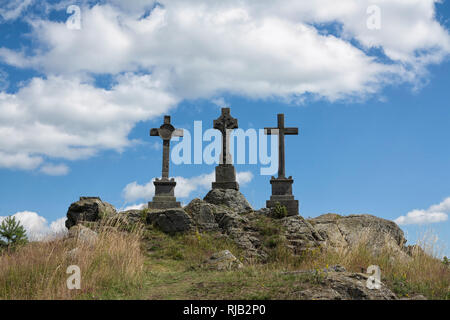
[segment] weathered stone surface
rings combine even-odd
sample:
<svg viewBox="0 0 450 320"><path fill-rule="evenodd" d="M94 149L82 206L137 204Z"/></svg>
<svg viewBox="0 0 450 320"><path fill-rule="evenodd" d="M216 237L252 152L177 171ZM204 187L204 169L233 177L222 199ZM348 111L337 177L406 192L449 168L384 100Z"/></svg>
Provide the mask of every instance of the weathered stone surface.
<svg viewBox="0 0 450 320"><path fill-rule="evenodd" d="M276 178L272 177L270 181L272 188L272 194L270 200L266 201L266 207L273 210L279 205L284 206L286 209L287 216L297 216L299 213L299 204L298 200L295 200L292 193L292 189L293 179L289 178Z"/></svg>
<svg viewBox="0 0 450 320"><path fill-rule="evenodd" d="M318 283L314 287L298 292L298 296L300 299L311 300L396 300L397 298L393 292L382 283L380 289L368 289L366 284L367 284L368 275L360 273L340 272L338 267L338 272L329 270L320 275L315 277ZM314 273L315 271L310 272Z"/></svg>
<svg viewBox="0 0 450 320"><path fill-rule="evenodd" d="M145 222L141 219L143 219L143 210L135 209L131 209L133 210L130 210L119 212L118 217L119 219L124 220L128 223L131 224L136 224L141 222Z"/></svg>
<svg viewBox="0 0 450 320"><path fill-rule="evenodd" d="M204 264L206 268L221 271L241 269L244 265L228 250L223 250L212 255Z"/></svg>
<svg viewBox="0 0 450 320"><path fill-rule="evenodd" d="M314 228L309 222L302 217L297 215L284 218L281 221L286 231L285 234L287 241L288 239L289 247L295 252L293 253L299 254L306 250L318 247L324 243L324 239Z"/></svg>
<svg viewBox="0 0 450 320"><path fill-rule="evenodd" d="M210 191L204 198L205 201L212 204L225 206L239 213L249 212L253 210L251 206L245 198L243 194L237 190L229 189L214 189Z"/></svg>
<svg viewBox="0 0 450 320"><path fill-rule="evenodd" d="M200 199L196 198L189 203L184 209L191 217L199 231L215 231L219 229L219 226L216 220L216 216L215 215L217 211L217 207L204 201Z"/></svg>
<svg viewBox="0 0 450 320"><path fill-rule="evenodd" d="M402 256L406 256L403 250L406 240L403 232L394 222L370 215L356 215L342 216L335 214L327 214L308 220L314 228L321 236L325 241L326 246L337 248L353 248L363 242L367 244L368 247L372 249L373 253L378 253L386 247L397 252Z"/></svg>
<svg viewBox="0 0 450 320"><path fill-rule="evenodd" d="M184 208L191 218L197 229L203 231L216 231L221 233L225 236L232 240L240 247L245 250L246 256L249 258L259 258L267 256L264 252L259 250L261 246L261 241L259 240L255 231L248 228L249 222L249 217L254 217L256 214L250 214L247 216L240 214L230 208L220 205L215 205L199 199L195 199Z"/></svg>
<svg viewBox="0 0 450 320"><path fill-rule="evenodd" d="M115 208L111 204L104 202L98 197L80 197L80 200L76 202L71 204L68 210L67 215L67 219L65 223L66 227L69 229L77 224L82 221L87 221L94 222L99 220L103 217L111 215L117 213Z"/></svg>
<svg viewBox="0 0 450 320"><path fill-rule="evenodd" d="M215 167L215 180L212 184L212 189L233 189L237 191L239 190L239 185L236 180L236 171L234 166L230 164L221 164Z"/></svg>
<svg viewBox="0 0 450 320"><path fill-rule="evenodd" d="M158 228L164 232L171 234L181 232L186 232L192 230L194 224L192 219L183 209L179 208L180 209L174 208L175 209L159 210L150 211L147 215L146 221L150 224L154 224Z"/></svg>
<svg viewBox="0 0 450 320"><path fill-rule="evenodd" d="M69 231L68 235L69 239L74 239L78 245L93 246L97 243L98 239L98 233L84 226L80 225L76 225L69 229Z"/></svg>
<svg viewBox="0 0 450 320"><path fill-rule="evenodd" d="M150 203L148 201L148 208L153 209L162 209L177 208L181 208L180 202L176 201L176 197L174 196L174 192L176 184L174 179L163 178L162 180L157 179L153 182L155 186L155 195Z"/></svg>

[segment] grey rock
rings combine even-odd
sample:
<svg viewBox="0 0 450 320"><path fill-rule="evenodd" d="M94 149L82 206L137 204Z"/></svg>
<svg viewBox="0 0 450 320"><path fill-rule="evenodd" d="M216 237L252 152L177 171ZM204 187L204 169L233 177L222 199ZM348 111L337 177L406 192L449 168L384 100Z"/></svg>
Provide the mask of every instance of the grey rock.
<svg viewBox="0 0 450 320"><path fill-rule="evenodd" d="M175 209L158 210L150 211L147 215L146 221L150 224L153 224L162 231L166 233L174 234L175 233L191 231L194 225L192 218L181 208L173 208Z"/></svg>
<svg viewBox="0 0 450 320"><path fill-rule="evenodd" d="M67 212L67 219L65 223L66 227L69 229L78 224L79 222L84 221L94 222L99 220L104 217L110 215L117 213L115 208L111 204L104 202L98 197L80 197L80 200L76 202L71 204Z"/></svg>
<svg viewBox="0 0 450 320"><path fill-rule="evenodd" d="M242 193L236 190L230 189L213 189L204 197L204 201L216 205L222 205L227 207L239 213L249 212L253 210L251 206L246 199Z"/></svg>
<svg viewBox="0 0 450 320"><path fill-rule="evenodd" d="M354 248L363 242L368 246L374 254L378 253L384 249L388 248L397 253L402 258L407 258L404 246L406 240L403 232L394 222L370 215L356 215L342 216L335 214L326 214L315 218L307 220L321 236L325 241L325 246L336 248Z"/></svg>
<svg viewBox="0 0 450 320"><path fill-rule="evenodd" d="M95 246L98 240L98 236L97 232L94 231L89 228L86 227L81 225L76 225L69 229L68 237L75 240L77 244L87 246L91 246L89 247Z"/></svg>
<svg viewBox="0 0 450 320"><path fill-rule="evenodd" d="M314 228L307 220L300 216L292 216L281 219L281 222L286 231L285 232L286 239L288 240L289 246L296 254L300 254L306 250L319 247L324 243L324 239Z"/></svg>
<svg viewBox="0 0 450 320"><path fill-rule="evenodd" d="M371 289L367 288L367 280L369 276L361 273L339 272L327 272L322 277L318 277L317 284L312 288L298 292L298 297L302 299L313 300L397 300L396 296L389 288L382 284L380 289Z"/></svg>
<svg viewBox="0 0 450 320"><path fill-rule="evenodd" d="M221 271L241 269L244 265L228 250L223 250L212 255L204 264L206 268Z"/></svg>
<svg viewBox="0 0 450 320"><path fill-rule="evenodd" d="M124 221L127 224L137 224L143 222L143 210L135 209L131 210L130 210L119 212L116 218L120 220L120 221Z"/></svg>
<svg viewBox="0 0 450 320"><path fill-rule="evenodd" d="M208 203L200 199L196 198L189 203L184 209L186 213L188 213L193 220L195 224L199 231L216 231L220 228L216 220L216 212L218 211L216 206Z"/></svg>

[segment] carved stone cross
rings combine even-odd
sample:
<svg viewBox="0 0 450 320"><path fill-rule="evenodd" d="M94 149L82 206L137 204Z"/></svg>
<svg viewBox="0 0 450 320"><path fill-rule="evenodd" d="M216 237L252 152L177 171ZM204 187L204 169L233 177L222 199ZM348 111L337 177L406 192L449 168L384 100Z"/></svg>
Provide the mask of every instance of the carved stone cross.
<svg viewBox="0 0 450 320"><path fill-rule="evenodd" d="M230 115L230 108L222 108L222 112L220 117L213 121L213 128L221 131L222 135L222 151L220 164L229 164L231 161L231 156L229 152L229 138L227 130L234 129L238 128L238 120L234 118Z"/></svg>
<svg viewBox="0 0 450 320"><path fill-rule="evenodd" d="M285 175L285 135L298 135L298 128L294 127L286 128L284 125L284 114L278 114L278 128L265 128L265 134L270 135L277 134L279 138L279 159L278 174L278 178L286 178Z"/></svg>
<svg viewBox="0 0 450 320"><path fill-rule="evenodd" d="M158 128L152 128L150 131L150 136L160 136L163 140L163 149L162 172L162 180L168 180L169 176L169 166L170 158L169 160L170 152L170 141L172 137L183 137L183 129L175 129L171 123L171 117L166 115L164 118L164 123Z"/></svg>

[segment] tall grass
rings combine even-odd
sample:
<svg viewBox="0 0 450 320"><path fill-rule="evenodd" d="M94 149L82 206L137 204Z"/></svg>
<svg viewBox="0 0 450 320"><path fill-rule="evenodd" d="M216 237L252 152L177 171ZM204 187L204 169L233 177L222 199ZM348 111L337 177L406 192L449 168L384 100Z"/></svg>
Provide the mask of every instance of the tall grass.
<svg viewBox="0 0 450 320"><path fill-rule="evenodd" d="M43 242L33 242L9 252L5 251L0 254L0 299L78 299L107 298L111 296L127 298L131 292L139 289L140 281L143 275L144 257L141 251L141 239L142 231L138 228L131 232L120 232L114 223L107 222L98 227L98 239L95 245L88 245L66 238ZM81 290L68 290L66 281L69 276L66 272L69 265L76 265L80 267L81 273Z"/></svg>
<svg viewBox="0 0 450 320"><path fill-rule="evenodd" d="M420 293L430 299L450 299L450 268L444 264L438 255L439 249L433 239L428 235L424 236L412 249L410 255L398 251L388 245L387 241L380 251L374 252L368 242L368 236L362 233L359 243L351 249L346 248L321 250L311 251L302 258L301 269L315 269L338 264L344 266L348 271L359 272L366 272L368 266L373 265L377 265L381 268L383 282L400 297L409 297Z"/></svg>

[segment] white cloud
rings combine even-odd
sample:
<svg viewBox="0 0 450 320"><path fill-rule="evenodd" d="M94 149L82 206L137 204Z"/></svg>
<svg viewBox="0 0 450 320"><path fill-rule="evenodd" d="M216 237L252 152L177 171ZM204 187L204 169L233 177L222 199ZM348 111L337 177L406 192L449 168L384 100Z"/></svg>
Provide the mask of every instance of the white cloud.
<svg viewBox="0 0 450 320"><path fill-rule="evenodd" d="M136 204L127 206L118 210L120 212L128 211L129 210L140 210L144 209L148 207L148 203L139 203L141 204Z"/></svg>
<svg viewBox="0 0 450 320"><path fill-rule="evenodd" d="M218 105L226 105L225 99L216 98L228 93L255 98L277 98L292 102L302 102L305 94L330 100L365 97L375 93L383 86L407 80L415 84L426 74L426 67L431 63L440 63L450 52L449 32L437 20L435 14L435 0L400 0L378 1L381 11L381 30L369 30L366 25L368 6L374 3L370 0L340 0L337 6L335 0L302 1L232 0L162 0L150 14L143 15L156 4L152 0L114 1L94 5L89 1L81 1L82 30L69 30L64 23L31 16L25 19L31 26L30 36L35 47L22 49L0 48L0 61L22 68L33 68L46 76L32 79L14 94L0 93L0 154L0 167L34 169L43 164L44 158L76 160L93 156L102 150L122 150L131 144L127 136L135 124L163 114L183 99L210 98ZM3 7L11 19L17 18L30 2L13 1ZM98 88L90 77L109 74L114 81L110 90ZM374 48L385 54L390 62L368 54L368 49ZM337 32L329 34L322 27L336 25ZM46 4L47 11L54 7Z"/></svg>
<svg viewBox="0 0 450 320"><path fill-rule="evenodd" d="M21 212L18 212L13 215L21 224L25 229L27 233L28 239L31 241L40 241L45 240L64 235L68 231L65 227L65 222L66 218L61 218L54 221L49 225L47 221L44 217L40 216L35 212L25 211ZM0 217L0 224L5 218L7 217Z"/></svg>
<svg viewBox="0 0 450 320"><path fill-rule="evenodd" d="M35 1L33 0L0 0L0 15L5 21L13 20L17 19L22 13L24 11Z"/></svg>
<svg viewBox="0 0 450 320"><path fill-rule="evenodd" d="M8 87L9 86L8 75L6 72L1 69L0 70L0 91L5 91Z"/></svg>
<svg viewBox="0 0 450 320"><path fill-rule="evenodd" d="M175 105L177 100L169 94L149 75L140 75L126 74L117 78L117 83L109 90L97 88L89 82L76 78L69 80L62 77L50 77L46 79L35 78L14 94L0 93L0 167L27 169L34 169L43 163L42 156L72 160L83 159L94 155L101 150L110 149L121 151L132 143L128 138L128 134L137 122L159 116ZM40 170L49 174L56 173L63 174L68 170L61 166L46 164Z"/></svg>
<svg viewBox="0 0 450 320"><path fill-rule="evenodd" d="M189 197L191 193L197 190L204 190L211 188L211 184L215 178L215 172L204 174L189 178L179 177L175 177L177 184L175 188L175 196L181 198L185 198ZM154 195L154 189L153 180L144 185L140 185L136 182L129 183L123 190L123 197L127 203L135 201L139 199L151 200ZM253 174L250 172L238 172L236 178L238 182L242 185L249 183L253 178Z"/></svg>
<svg viewBox="0 0 450 320"><path fill-rule="evenodd" d="M229 107L229 103L228 105L223 97L219 97L221 98L216 98L211 100L212 103L221 108L224 108Z"/></svg>
<svg viewBox="0 0 450 320"><path fill-rule="evenodd" d="M450 51L448 32L434 18L434 0L411 1L395 0L382 2L382 29L375 31L369 30L365 23L368 17L366 11L371 1L341 0L339 7L331 0L308 2L276 1L173 1L162 1L163 7L156 7L148 17L140 18L154 1L132 1L133 10L126 9L121 5L105 4L82 8L83 30L68 30L64 24L45 20L32 20L33 36L42 49L30 56L4 48L0 54L6 62L19 66L32 66L49 74L61 74L85 72L116 74L123 71L151 70L157 78L170 84L175 93L183 98L209 97L224 91L259 98L276 96L292 99L308 92L333 100L348 96L374 93L381 85L392 82L392 78L411 79L415 73L407 72L404 66L419 71L424 64L441 61ZM379 48L398 64L386 64L379 62L351 43L350 39L356 39L365 48ZM342 31L336 36L319 32L317 25L335 23L342 25Z"/></svg>
<svg viewBox="0 0 450 320"><path fill-rule="evenodd" d="M52 164L48 164L41 167L40 171L46 174L54 176L60 176L68 174L69 170L69 169L66 165L62 164L56 165Z"/></svg>
<svg viewBox="0 0 450 320"><path fill-rule="evenodd" d="M450 197L443 200L440 204L430 206L427 210L420 209L416 209L409 212L405 216L401 216L393 221L400 225L415 224L420 224L435 223L447 221L450 210Z"/></svg>

